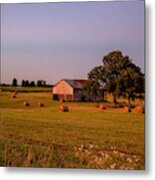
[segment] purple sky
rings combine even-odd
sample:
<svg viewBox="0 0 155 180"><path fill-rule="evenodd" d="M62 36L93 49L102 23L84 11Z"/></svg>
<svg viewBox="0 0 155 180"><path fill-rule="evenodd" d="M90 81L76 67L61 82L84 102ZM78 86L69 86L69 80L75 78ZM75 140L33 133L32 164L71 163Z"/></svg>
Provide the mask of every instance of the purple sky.
<svg viewBox="0 0 155 180"><path fill-rule="evenodd" d="M56 3L26 4L5 4L1 5L1 83L11 83L13 78L16 77L20 85L22 79L34 80L43 79L48 83L54 83L63 78L73 78L78 79L87 78L87 73L95 66L102 64L102 57L110 51L120 49L125 55L129 55L133 62L144 69L144 1L138 1L114 2L100 2Z"/></svg>

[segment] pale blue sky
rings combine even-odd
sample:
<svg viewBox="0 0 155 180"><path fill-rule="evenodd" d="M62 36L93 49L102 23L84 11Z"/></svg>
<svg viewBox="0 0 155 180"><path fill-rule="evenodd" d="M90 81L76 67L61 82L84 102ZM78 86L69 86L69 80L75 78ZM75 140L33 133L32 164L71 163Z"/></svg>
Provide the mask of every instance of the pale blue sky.
<svg viewBox="0 0 155 180"><path fill-rule="evenodd" d="M119 1L117 2L104 2L52 3L30 4L3 4L1 7L1 79L2 83L11 83L13 78L16 77L20 83L22 79L34 80L43 79L47 81L47 83L54 83L63 78L68 78L83 79L87 78L87 73L95 66L102 64L102 57L110 51L118 49L122 51L125 55L129 55L133 60L134 63L144 69L144 1L135 1L123 2Z"/></svg>

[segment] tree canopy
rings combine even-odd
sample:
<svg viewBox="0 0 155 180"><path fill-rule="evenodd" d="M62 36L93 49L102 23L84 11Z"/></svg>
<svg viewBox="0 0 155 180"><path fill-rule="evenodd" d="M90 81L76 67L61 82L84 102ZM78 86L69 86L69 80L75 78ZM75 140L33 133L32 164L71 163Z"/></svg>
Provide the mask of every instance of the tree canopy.
<svg viewBox="0 0 155 180"><path fill-rule="evenodd" d="M17 86L17 79L15 77L12 81L12 86Z"/></svg>
<svg viewBox="0 0 155 180"><path fill-rule="evenodd" d="M88 74L88 80L86 84L86 88L90 94L90 95L94 95L98 96L99 89L104 87L103 86L105 80L103 76L104 72L103 74L103 66L96 66L98 67L94 67Z"/></svg>
<svg viewBox="0 0 155 180"><path fill-rule="evenodd" d="M108 54L104 56L102 60L103 64L103 65L95 67L88 73L88 84L87 86L90 92L96 93L100 87L104 85L104 87L107 91L108 92L113 95L113 100L115 104L117 103L117 99L121 96L128 98L129 105L130 107L130 100L136 98L134 97L141 96L144 92L145 88L144 87L144 75L139 67L135 65L129 57L130 56L124 56L121 51L118 50L110 52Z"/></svg>

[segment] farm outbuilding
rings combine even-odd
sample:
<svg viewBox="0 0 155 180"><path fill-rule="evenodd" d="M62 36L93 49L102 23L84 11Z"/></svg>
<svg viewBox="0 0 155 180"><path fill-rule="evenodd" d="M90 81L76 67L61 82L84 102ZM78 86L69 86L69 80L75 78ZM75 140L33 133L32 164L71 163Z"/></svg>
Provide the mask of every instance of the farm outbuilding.
<svg viewBox="0 0 155 180"><path fill-rule="evenodd" d="M102 90L100 90L99 95L97 98L94 94L94 96L90 96L86 90L84 89L85 83L86 85L87 80L79 79L81 80L69 79L63 79L54 85L53 90L53 100L57 100L62 99L65 101L96 101L96 99L101 100L103 100L104 96L104 91Z"/></svg>

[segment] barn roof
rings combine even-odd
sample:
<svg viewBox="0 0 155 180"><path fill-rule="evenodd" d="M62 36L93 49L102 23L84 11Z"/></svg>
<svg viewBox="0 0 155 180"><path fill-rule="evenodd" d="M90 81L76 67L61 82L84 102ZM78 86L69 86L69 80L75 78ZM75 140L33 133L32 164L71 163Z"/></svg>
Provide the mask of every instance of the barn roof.
<svg viewBox="0 0 155 180"><path fill-rule="evenodd" d="M84 85L85 84L87 80L81 79L62 79L65 81L71 86L76 89L83 89Z"/></svg>

